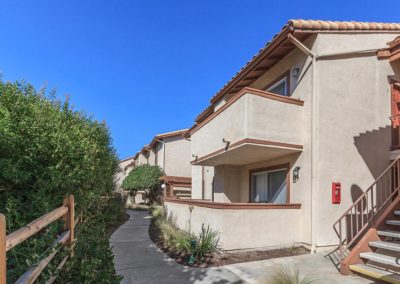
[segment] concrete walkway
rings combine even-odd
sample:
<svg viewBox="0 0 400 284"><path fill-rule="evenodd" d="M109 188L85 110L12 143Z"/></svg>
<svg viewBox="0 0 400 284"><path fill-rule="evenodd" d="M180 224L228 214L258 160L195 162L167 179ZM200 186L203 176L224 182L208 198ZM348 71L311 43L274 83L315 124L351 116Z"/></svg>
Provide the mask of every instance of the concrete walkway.
<svg viewBox="0 0 400 284"><path fill-rule="evenodd" d="M239 277L244 281L250 284L254 284L259 283L259 280L264 278L268 275L270 275L279 268L284 267L294 267L298 269L301 278L307 276L311 278L314 282L312 283L337 284L361 284L376 283L376 282L362 278L356 275L342 276L337 270L329 259L324 257L325 253L317 253L315 254L310 254L288 257L272 259L243 263L234 264L223 266L227 269Z"/></svg>
<svg viewBox="0 0 400 284"><path fill-rule="evenodd" d="M113 248L117 273L121 274L124 278L121 283L133 283L137 284L142 283L167 283L181 284L188 283L209 283L222 284L229 283L240 284L245 282L228 270L222 267L203 269L189 268L178 264L163 253L157 247L150 239L148 233L148 228L151 218L146 211L137 211L129 210L126 212L130 215L130 219L115 231L110 238L110 244Z"/></svg>
<svg viewBox="0 0 400 284"><path fill-rule="evenodd" d="M280 266L293 266L298 268L301 276L309 275L316 283L341 284L358 284L375 283L354 275L350 276L342 276L338 272L329 259L325 258L323 254L312 254L242 263L228 265L221 267L202 269L186 267L178 264L157 248L150 239L148 233L148 229L151 219L150 215L145 211L138 211L128 210L127 212L130 216L129 220L115 231L109 240L115 256L115 265L117 272L124 277L121 283L133 283L137 284L144 283L158 283L162 284L167 283L179 284L192 283L202 283L223 284L227 283L240 284L254 284L267 275L272 275Z"/></svg>

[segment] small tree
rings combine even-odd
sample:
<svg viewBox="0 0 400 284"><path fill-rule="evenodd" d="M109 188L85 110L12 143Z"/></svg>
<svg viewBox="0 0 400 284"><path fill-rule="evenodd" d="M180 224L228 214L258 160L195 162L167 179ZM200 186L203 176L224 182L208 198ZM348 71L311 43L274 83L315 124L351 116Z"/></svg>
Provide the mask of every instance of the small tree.
<svg viewBox="0 0 400 284"><path fill-rule="evenodd" d="M145 165L141 165L134 169L133 169L123 181L121 186L126 190L128 190L131 196L135 197L138 191L141 190L145 191L146 196L150 203L154 203L159 201L160 193L160 178L163 174L162 169L158 166Z"/></svg>

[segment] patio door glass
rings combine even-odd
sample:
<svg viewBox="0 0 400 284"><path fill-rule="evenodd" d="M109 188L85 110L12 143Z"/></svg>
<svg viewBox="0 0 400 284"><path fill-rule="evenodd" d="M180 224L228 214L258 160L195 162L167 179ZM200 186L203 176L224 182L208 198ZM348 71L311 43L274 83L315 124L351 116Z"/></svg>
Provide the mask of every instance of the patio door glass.
<svg viewBox="0 0 400 284"><path fill-rule="evenodd" d="M251 177L252 193L252 202L259 202L281 204L287 203L287 186L286 182L287 170L285 169L281 169L279 170L259 172L253 173Z"/></svg>

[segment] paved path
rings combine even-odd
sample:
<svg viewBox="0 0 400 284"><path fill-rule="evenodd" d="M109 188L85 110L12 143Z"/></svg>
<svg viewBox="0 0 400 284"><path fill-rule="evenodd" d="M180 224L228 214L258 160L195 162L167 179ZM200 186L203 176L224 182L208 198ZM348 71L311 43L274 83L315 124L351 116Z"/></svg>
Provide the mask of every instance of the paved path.
<svg viewBox="0 0 400 284"><path fill-rule="evenodd" d="M278 267L285 266L291 266L298 267L302 276L309 275L318 283L341 284L358 284L375 283L359 277L355 275L349 276L344 276L340 275L329 259L325 258L323 253L302 255L298 256L273 259L228 265L221 267L202 269L185 267L170 259L168 256L158 249L150 239L148 233L148 229L151 219L150 215L145 211L138 211L128 210L127 212L130 216L129 220L115 231L111 237L110 241L115 257L115 264L117 272L124 277L122 283L169 284L201 283L222 284L228 283L239 284L254 284L267 275L271 275Z"/></svg>
<svg viewBox="0 0 400 284"><path fill-rule="evenodd" d="M129 210L126 212L130 215L130 219L115 231L110 238L110 245L112 246L115 257L115 265L117 272L124 277L121 283L133 283L137 284L144 283L148 284L157 283L163 284L171 283L175 284L196 283L208 283L219 284L232 283L236 284L247 283L225 268L221 267L201 269L185 267L172 260L156 247L149 237L148 230L151 218L146 211L137 211Z"/></svg>
<svg viewBox="0 0 400 284"><path fill-rule="evenodd" d="M315 282L313 283L334 284L364 284L377 283L355 275L344 276L340 274L329 259L325 257L326 253L322 253L300 255L298 256L287 257L250 262L233 264L224 266L225 269L227 269L245 281L250 284L257 284L259 280L264 278L268 275L270 275L280 267L295 267L299 269L299 273L301 278L305 276L311 277Z"/></svg>

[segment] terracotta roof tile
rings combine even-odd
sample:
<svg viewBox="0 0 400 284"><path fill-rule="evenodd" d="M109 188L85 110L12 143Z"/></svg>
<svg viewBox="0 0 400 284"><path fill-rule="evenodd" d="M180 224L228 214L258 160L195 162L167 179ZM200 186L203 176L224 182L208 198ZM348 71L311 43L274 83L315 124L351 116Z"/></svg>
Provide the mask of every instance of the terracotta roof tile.
<svg viewBox="0 0 400 284"><path fill-rule="evenodd" d="M314 30L345 31L364 31L368 30L375 31L385 31L400 30L400 23L389 23L367 22L345 21L332 21L310 20L300 20L290 20L287 24L295 29L304 30Z"/></svg>
<svg viewBox="0 0 400 284"><path fill-rule="evenodd" d="M268 49L277 38L289 30L293 31L312 32L323 32L321 31L330 32L369 32L374 31L378 32L393 31L400 31L400 23L390 23L368 22L344 21L332 21L314 20L292 19L287 22L282 28L280 32L274 35L271 41L267 42L264 47L259 50L232 78L211 98L211 105L202 111L195 119L196 122L208 116L207 113L217 100L224 93L226 89L247 67L251 63L262 53ZM185 137L189 137L188 133L185 133ZM190 131L196 125L193 125Z"/></svg>
<svg viewBox="0 0 400 284"><path fill-rule="evenodd" d="M182 134L188 130L189 129L180 129L182 130L178 130L164 133L158 134L157 133L155 137L159 138L168 137L169 137Z"/></svg>
<svg viewBox="0 0 400 284"><path fill-rule="evenodd" d="M160 139L177 136L181 135L182 136L189 130L187 129L180 129L182 130L177 130L175 131L158 134L155 136L149 144L148 147L151 148L155 145L158 139Z"/></svg>
<svg viewBox="0 0 400 284"><path fill-rule="evenodd" d="M400 31L400 23L381 23L375 22L335 21L309 20L296 19L296 20L293 19L288 21L286 25L283 26L282 30L278 33L274 35L272 40L266 43L264 47L260 49L258 53L251 58L225 85L211 98L211 101L221 93L252 61L269 46L272 41L281 34L283 30L290 28L295 30L315 32L316 31L349 31L347 32L356 31L360 32L365 31Z"/></svg>

